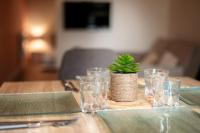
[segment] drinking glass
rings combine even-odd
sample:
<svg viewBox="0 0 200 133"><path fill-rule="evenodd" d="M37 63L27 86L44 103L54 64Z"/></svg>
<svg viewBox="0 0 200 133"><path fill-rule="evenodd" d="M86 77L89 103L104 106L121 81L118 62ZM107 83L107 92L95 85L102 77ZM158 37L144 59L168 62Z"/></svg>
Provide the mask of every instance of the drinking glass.
<svg viewBox="0 0 200 133"><path fill-rule="evenodd" d="M100 91L99 97L98 100L99 98L99 103L100 109L105 109L107 108L107 104L108 94L110 86L110 73L109 69L105 68L95 67L93 68L91 68L87 69L87 75L92 77L96 79L101 81L102 84L99 91Z"/></svg>
<svg viewBox="0 0 200 133"><path fill-rule="evenodd" d="M107 82L108 88L109 90L110 80L110 70L108 68L94 67L95 68L91 68L87 69L87 75L92 76L94 76L100 78L106 82Z"/></svg>
<svg viewBox="0 0 200 133"><path fill-rule="evenodd" d="M152 100L152 106L154 107L163 106L163 101L164 91L163 86L164 82L168 79L168 74L170 73L166 70L160 69L145 69L144 71L145 87L145 95L147 99Z"/></svg>
<svg viewBox="0 0 200 133"><path fill-rule="evenodd" d="M164 104L168 106L178 106L179 104L179 98L180 94L179 91L181 83L181 81L177 79L173 79L175 80L168 80L164 82L164 97L163 101L164 99Z"/></svg>
<svg viewBox="0 0 200 133"><path fill-rule="evenodd" d="M156 88L157 88L157 90L164 81L165 80L168 78L169 71L162 69L157 69L151 68L149 69L145 69L144 72L145 88L145 96L148 97L154 97L155 92Z"/></svg>
<svg viewBox="0 0 200 133"><path fill-rule="evenodd" d="M165 104L163 103L164 91L163 86L166 79L165 77L158 75L156 75L153 80L153 84L152 86L154 91L153 98L153 107L157 107L162 106Z"/></svg>
<svg viewBox="0 0 200 133"><path fill-rule="evenodd" d="M100 91L103 85L103 82L101 80L93 78L94 77L86 76L81 76L80 78L79 76L80 85L81 101L81 106L82 112L91 112L93 113L97 111L100 107L99 104L100 106L100 99L99 94L100 96Z"/></svg>

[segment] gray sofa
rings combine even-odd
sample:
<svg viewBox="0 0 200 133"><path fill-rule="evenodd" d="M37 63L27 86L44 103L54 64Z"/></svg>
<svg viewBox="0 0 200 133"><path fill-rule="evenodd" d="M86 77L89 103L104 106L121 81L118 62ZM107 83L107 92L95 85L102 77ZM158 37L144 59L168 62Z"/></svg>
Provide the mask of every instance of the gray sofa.
<svg viewBox="0 0 200 133"><path fill-rule="evenodd" d="M141 64L141 66L143 69L152 67L157 68L162 68L167 69L170 71L170 75L173 76L188 76L194 78L195 78L199 75L197 75L200 68L200 45L199 45L196 43L189 41L178 39L159 39L155 44L149 51L149 52L139 56L139 59L136 55L136 57ZM144 60L150 56L153 54L158 58L153 61L149 63L145 63ZM167 64L173 64L170 62L177 62L171 66ZM167 55L168 52L168 57L164 56ZM173 56L169 56L169 52L171 55ZM177 59L172 59L175 58Z"/></svg>
<svg viewBox="0 0 200 133"><path fill-rule="evenodd" d="M59 79L63 80L68 79L73 79L78 75L85 75L88 68L97 67L108 67L109 64L117 57L117 53L111 50L107 49L90 49L74 48L66 52L63 57L61 66L59 70Z"/></svg>
<svg viewBox="0 0 200 133"><path fill-rule="evenodd" d="M146 68L159 68L168 69L170 72L170 76L188 76L193 78L197 78L200 66L200 46L196 43L184 40L176 39L159 39L151 49L147 53L141 54L133 54L138 62L140 63L142 70ZM121 53L117 53L111 50L105 49L87 49L75 48L68 51L64 54L61 66L59 70L59 79L74 79L76 75L86 75L86 68L97 67L106 67ZM141 76L144 74L142 72L138 74Z"/></svg>

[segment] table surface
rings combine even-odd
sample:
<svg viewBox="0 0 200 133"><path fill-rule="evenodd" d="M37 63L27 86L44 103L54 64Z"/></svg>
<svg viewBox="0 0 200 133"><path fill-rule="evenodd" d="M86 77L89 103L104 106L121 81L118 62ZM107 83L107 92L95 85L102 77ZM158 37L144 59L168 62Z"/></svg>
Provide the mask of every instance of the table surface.
<svg viewBox="0 0 200 133"><path fill-rule="evenodd" d="M66 132L75 133L77 132L82 133L100 133L104 132L106 133L110 132L108 128L101 119L95 115L90 114L86 114L81 112L79 113L60 115L42 115L28 116L24 116L0 117L0 122L8 121L12 122L13 121L21 121L54 120L63 120L75 118L80 118L76 122L67 126L59 127L52 127L52 126L37 128L10 130L0 131L2 133L20 133L18 132L25 133L33 132L36 133L52 133L57 132L62 133ZM60 81L34 81L32 82L7 82L3 83L0 89L0 93L25 93L46 92L51 92L64 91L64 87ZM151 104L147 101L144 98L144 93L142 89L138 89L138 93L137 100L133 102L116 102L109 100L109 108L114 109L127 109L132 108L137 109L144 108L151 108ZM186 77L179 77L181 80L183 85L190 86L200 86L200 82L190 78ZM80 105L80 93L73 92L73 94L79 105ZM75 86L79 88L78 83L77 81L72 81ZM141 83L143 82L142 79L137 80ZM199 108L194 108L194 110L199 110Z"/></svg>

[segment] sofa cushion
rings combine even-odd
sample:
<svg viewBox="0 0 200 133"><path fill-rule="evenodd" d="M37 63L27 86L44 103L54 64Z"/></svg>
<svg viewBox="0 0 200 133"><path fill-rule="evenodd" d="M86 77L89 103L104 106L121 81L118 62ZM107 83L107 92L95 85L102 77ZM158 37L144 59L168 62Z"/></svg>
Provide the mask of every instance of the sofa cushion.
<svg viewBox="0 0 200 133"><path fill-rule="evenodd" d="M156 63L158 60L159 59L157 54L154 52L152 52L148 54L142 59L141 64L146 65L152 65L156 64Z"/></svg>
<svg viewBox="0 0 200 133"><path fill-rule="evenodd" d="M158 66L166 66L168 68L172 68L178 66L178 62L179 60L175 55L168 51L166 51L161 58L159 64L158 62Z"/></svg>

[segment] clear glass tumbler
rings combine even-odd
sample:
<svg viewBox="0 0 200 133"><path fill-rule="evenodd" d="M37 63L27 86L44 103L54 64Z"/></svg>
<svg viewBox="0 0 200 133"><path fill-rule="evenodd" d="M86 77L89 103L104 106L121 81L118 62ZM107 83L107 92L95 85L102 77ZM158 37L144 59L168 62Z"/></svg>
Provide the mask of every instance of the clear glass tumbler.
<svg viewBox="0 0 200 133"><path fill-rule="evenodd" d="M83 76L79 78L80 84L81 101L81 106L82 112L86 112L87 113L91 112L93 113L100 109L100 91L103 85L103 82L102 81L89 76Z"/></svg>
<svg viewBox="0 0 200 133"><path fill-rule="evenodd" d="M180 94L179 90L180 90L181 81L177 79L173 79L175 80L169 80L165 81L164 86L164 97L163 101L164 99L164 104L168 106L178 106L179 104L179 98Z"/></svg>
<svg viewBox="0 0 200 133"><path fill-rule="evenodd" d="M100 90L99 99L100 109L106 109L108 105L107 106L108 102L107 104L108 95L110 86L110 73L109 69L105 68L96 67L92 68L87 69L87 75L92 77L96 79L101 81L102 85L101 83L100 89L99 92Z"/></svg>
<svg viewBox="0 0 200 133"><path fill-rule="evenodd" d="M155 92L156 90L155 91L156 87L158 89L160 86L164 81L165 80L168 78L169 72L168 70L161 69L157 69L152 68L148 69L145 69L144 72L145 88L145 96L148 97L154 97Z"/></svg>
<svg viewBox="0 0 200 133"><path fill-rule="evenodd" d="M108 88L109 90L110 80L110 70L108 68L94 67L95 68L91 68L87 69L87 75L96 77L100 78L106 82L107 82Z"/></svg>
<svg viewBox="0 0 200 133"><path fill-rule="evenodd" d="M145 94L146 98L152 101L152 106L155 107L163 106L163 101L164 91L163 86L164 82L168 79L168 74L170 73L166 70L160 69L145 69L144 71L145 87Z"/></svg>

